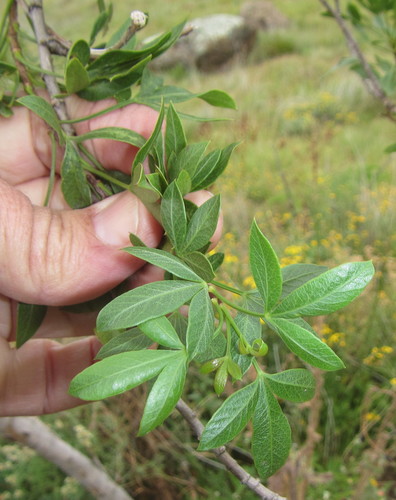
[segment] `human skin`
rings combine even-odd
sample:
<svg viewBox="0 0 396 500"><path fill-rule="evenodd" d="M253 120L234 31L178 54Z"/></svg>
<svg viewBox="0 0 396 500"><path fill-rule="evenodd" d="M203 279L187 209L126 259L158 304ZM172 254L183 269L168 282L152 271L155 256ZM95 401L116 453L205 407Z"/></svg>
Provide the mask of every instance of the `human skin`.
<svg viewBox="0 0 396 500"><path fill-rule="evenodd" d="M58 175L48 208L42 205L47 190L51 161L51 147L47 125L25 108L15 108L12 118L0 118L0 416L23 415L38 415L60 411L83 403L67 393L70 381L78 373L93 363L100 344L93 334L96 314L71 314L60 307L96 298L125 280L133 287L161 278L163 272L120 250L129 244L129 232L137 234L148 246L156 247L162 238L163 230L137 198L130 192L119 193L84 209L70 210L62 196ZM158 115L154 110L140 105L132 104L126 107L76 125L76 133L81 134L97 128L112 126L129 128L148 138L153 129ZM127 144L96 138L86 146L106 168L128 173L137 149ZM49 305L46 318L35 336L16 351L12 343L15 339L16 307L17 302ZM92 103L73 97L66 102L70 116L77 117L88 115L112 105L111 101ZM211 194L202 191L189 196L196 204L202 204ZM71 338L80 336L85 337L64 344L53 339L62 337ZM221 230L220 224L212 240L217 241ZM57 171L60 167L61 152L59 150Z"/></svg>

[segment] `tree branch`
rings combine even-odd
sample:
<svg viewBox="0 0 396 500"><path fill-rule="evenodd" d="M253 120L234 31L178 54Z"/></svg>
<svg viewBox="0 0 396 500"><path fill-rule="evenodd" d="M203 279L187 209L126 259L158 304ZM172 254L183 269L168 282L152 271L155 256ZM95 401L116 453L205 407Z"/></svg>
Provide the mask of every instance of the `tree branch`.
<svg viewBox="0 0 396 500"><path fill-rule="evenodd" d="M118 485L109 477L105 471L99 468L83 454L64 441L51 430L39 419L35 417L5 417L0 419L0 432L6 437L14 440L33 449L40 455L57 466L68 475L74 478L97 499L108 500L134 500L125 490Z"/></svg>
<svg viewBox="0 0 396 500"><path fill-rule="evenodd" d="M48 48L47 44L50 37L47 31L43 11L42 0L32 0L28 6L28 13L32 23L38 45L40 64L41 68L52 73L54 72L50 51ZM51 103L58 117L61 121L69 119L64 101L58 97L61 92L55 77L51 74L47 73L43 73L42 77L46 86L47 90L49 94ZM74 135L74 129L70 124L62 123L62 128L67 135Z"/></svg>
<svg viewBox="0 0 396 500"><path fill-rule="evenodd" d="M334 0L334 7L326 0L319 0L319 1L335 19L343 34L352 55L358 59L362 66L367 78L363 78L363 82L368 92L381 102L390 116L396 112L396 105L390 100L382 89L378 80L361 50L357 42L353 36L341 14L339 0Z"/></svg>
<svg viewBox="0 0 396 500"><path fill-rule="evenodd" d="M120 49L135 35L135 33L145 27L148 21L148 16L143 12L135 10L131 12L130 16L131 20L131 23L121 38L112 46L101 49L90 48L90 58L95 59L113 50ZM66 56L71 46L71 42L61 37L47 25L46 29L49 36L46 43L49 50L52 54Z"/></svg>
<svg viewBox="0 0 396 500"><path fill-rule="evenodd" d="M16 66L21 79L22 83L24 89L27 94L31 94L33 91L29 76L26 68L20 60L19 56L21 55L21 49L19 45L17 29L18 29L18 22L17 3L15 0L10 7L9 18L9 26L8 28L9 40L11 48L11 52Z"/></svg>
<svg viewBox="0 0 396 500"><path fill-rule="evenodd" d="M263 500L287 500L267 488L257 479L248 474L228 453L225 446L224 446L211 450L216 456L220 462L222 462L229 471L240 480L242 484L246 485L250 489L260 498ZM198 439L201 437L204 427L203 425L194 412L184 401L180 399L175 407L187 422Z"/></svg>

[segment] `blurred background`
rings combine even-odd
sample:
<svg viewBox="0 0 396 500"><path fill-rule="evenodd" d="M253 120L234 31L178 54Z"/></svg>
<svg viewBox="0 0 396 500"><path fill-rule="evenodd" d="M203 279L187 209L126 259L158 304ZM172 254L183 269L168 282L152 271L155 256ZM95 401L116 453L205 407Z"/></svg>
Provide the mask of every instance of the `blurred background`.
<svg viewBox="0 0 396 500"><path fill-rule="evenodd" d="M278 253L282 265L303 262L335 266L348 261L373 259L376 277L361 297L339 313L314 320L313 327L345 362L347 369L333 373L314 372L320 389L312 402L301 404L281 402L292 426L293 448L288 464L268 482L271 489L298 500L396 498L395 429L396 400L395 341L396 251L396 156L383 151L395 141L396 124L384 116L382 106L368 95L359 76L340 62L350 54L335 21L322 15L323 9L318 0L287 0L244 2L239 0L193 1L135 0L133 4L119 0L114 6L111 32L124 22L132 8L150 12L149 26L138 35L141 39L169 29L180 22L217 14L244 15L242 35L233 35L213 57L201 50L196 58L174 55L174 61L164 60L154 68L170 83L197 92L213 89L224 89L236 100L238 111L220 110L197 100L178 106L179 110L225 121L185 121L189 141L211 140L214 147L223 147L232 142L241 140L224 175L212 189L221 193L225 222L219 250L226 254L220 277L227 282L248 288L252 286L247 253L248 230L253 216ZM176 412L159 428L144 438L135 438L145 396L144 388L78 409L42 418L61 436L90 457L99 460L113 478L137 499L252 499L256 497L214 462L210 454L197 454L188 427ZM4 440L0 449L0 500L92 499L78 484L28 449ZM66 39L88 38L97 9L95 0L69 1L45 0L48 24ZM211 376L199 375L198 367L190 379L187 398L205 422L220 403L211 389ZM300 366L276 338L269 337L268 371ZM247 450L250 437L250 428L233 443L232 454L255 475ZM197 24L209 27L209 20ZM362 42L363 50L372 50Z"/></svg>

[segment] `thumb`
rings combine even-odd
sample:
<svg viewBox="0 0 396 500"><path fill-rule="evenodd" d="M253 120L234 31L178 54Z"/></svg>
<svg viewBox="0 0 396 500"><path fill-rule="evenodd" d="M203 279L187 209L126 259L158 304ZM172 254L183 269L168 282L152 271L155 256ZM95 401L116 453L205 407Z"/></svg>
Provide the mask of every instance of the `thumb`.
<svg viewBox="0 0 396 500"><path fill-rule="evenodd" d="M135 233L149 246L157 246L162 236L162 229L137 198L130 192L120 193L87 208L79 210L54 211L44 207L34 206L24 194L0 180L0 293L19 301L36 304L57 305L66 305L91 299L102 294L121 282L137 270L144 263L120 250L129 244L129 232Z"/></svg>

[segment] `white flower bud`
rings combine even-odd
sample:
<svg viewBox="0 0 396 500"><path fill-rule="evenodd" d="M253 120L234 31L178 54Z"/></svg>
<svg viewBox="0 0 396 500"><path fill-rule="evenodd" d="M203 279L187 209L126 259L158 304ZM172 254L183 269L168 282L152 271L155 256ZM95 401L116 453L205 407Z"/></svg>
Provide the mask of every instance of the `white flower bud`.
<svg viewBox="0 0 396 500"><path fill-rule="evenodd" d="M142 28L146 25L148 20L148 16L143 12L138 10L135 10L131 12L130 17L132 21L132 23L137 29L141 29Z"/></svg>

